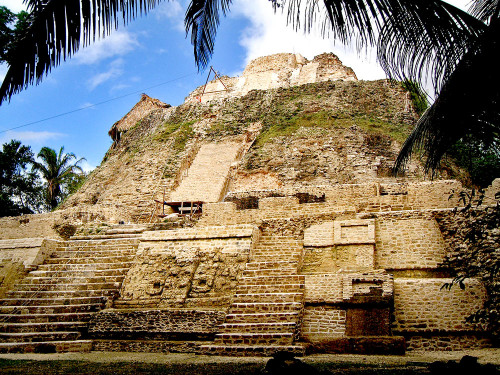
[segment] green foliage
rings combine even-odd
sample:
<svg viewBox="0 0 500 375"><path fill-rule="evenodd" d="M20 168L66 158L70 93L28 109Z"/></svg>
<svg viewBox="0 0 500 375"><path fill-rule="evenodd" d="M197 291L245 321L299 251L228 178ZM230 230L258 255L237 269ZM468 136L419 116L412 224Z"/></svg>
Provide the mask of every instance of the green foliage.
<svg viewBox="0 0 500 375"><path fill-rule="evenodd" d="M276 118L266 122L263 130L257 138L256 145L261 146L276 137L285 136L290 136L302 127L306 128L311 127L328 129L341 128L346 128L355 125L369 132L385 134L389 135L390 137L399 141L403 141L406 136L405 128L397 124L390 123L377 118L364 115L353 115L351 116L340 113L332 113L325 111L321 111L313 113L307 113L301 112L289 118L284 117Z"/></svg>
<svg viewBox="0 0 500 375"><path fill-rule="evenodd" d="M44 188L46 204L54 210L67 194L68 186L74 185L79 178L77 174L83 174L83 169L77 164L86 159L82 158L73 163L71 162L77 157L72 153L64 154L64 147L60 148L59 153L48 147L43 147L37 155L41 162L33 162L33 170L39 173L45 181Z"/></svg>
<svg viewBox="0 0 500 375"><path fill-rule="evenodd" d="M451 149L448 154L455 159L458 166L466 169L470 175L471 183L475 186L484 188L491 184L494 179L500 176L500 147L495 143L487 145L472 137L467 137L458 141Z"/></svg>
<svg viewBox="0 0 500 375"><path fill-rule="evenodd" d="M192 120L185 122L177 123L173 123L169 122L165 123L159 132L155 135L154 139L155 141L163 143L173 139L172 147L176 152L180 152L184 149L187 142L194 134L192 126L197 120Z"/></svg>
<svg viewBox="0 0 500 375"><path fill-rule="evenodd" d="M10 63L13 59L13 49L16 42L22 35L29 26L29 15L27 12L23 11L17 14L14 13L4 6L0 6L0 62L5 62Z"/></svg>
<svg viewBox="0 0 500 375"><path fill-rule="evenodd" d="M34 155L29 146L23 146L20 141L13 140L9 143L3 144L3 148L0 152L0 216L14 216L43 211L43 204L41 184L37 175L27 169L34 163Z"/></svg>
<svg viewBox="0 0 500 375"><path fill-rule="evenodd" d="M444 284L441 289L450 289L456 284L462 289L466 289L465 279L476 278L482 281L487 293L487 298L482 308L465 319L470 322L478 323L491 333L496 343L500 342L500 258L498 254L500 248L497 231L500 226L500 193L495 198L496 202L487 201L483 189L476 192L473 188L472 192L463 191L458 193L459 199L464 207L455 210L457 228L452 229L453 234L458 240L454 243L452 255L446 260L446 265L454 271L455 275L451 283ZM479 207L484 203L490 205L485 208Z"/></svg>
<svg viewBox="0 0 500 375"><path fill-rule="evenodd" d="M418 83L410 80L406 80L401 83L402 87L410 93L410 98L416 112L420 116L426 111L429 106L429 103L425 94Z"/></svg>

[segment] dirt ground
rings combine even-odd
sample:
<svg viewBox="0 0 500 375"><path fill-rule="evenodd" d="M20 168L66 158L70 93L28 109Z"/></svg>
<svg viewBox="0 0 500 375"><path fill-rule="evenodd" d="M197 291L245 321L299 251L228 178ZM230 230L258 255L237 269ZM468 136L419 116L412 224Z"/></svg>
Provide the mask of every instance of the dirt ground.
<svg viewBox="0 0 500 375"><path fill-rule="evenodd" d="M29 374L68 374L73 373L88 374L171 374L179 375L186 374L192 375L199 374L260 374L264 368L269 358L257 357L235 357L207 356L188 354L138 353L114 352L92 352L90 353L31 354L0 354L0 373L31 375ZM492 364L500 368L500 349L482 349L476 350L441 352L412 352L403 356L357 355L335 355L331 354L313 355L300 358L304 362L319 370L327 370L335 374L421 374L428 373L427 369L429 364L436 361L458 361L465 355L477 357L480 364Z"/></svg>

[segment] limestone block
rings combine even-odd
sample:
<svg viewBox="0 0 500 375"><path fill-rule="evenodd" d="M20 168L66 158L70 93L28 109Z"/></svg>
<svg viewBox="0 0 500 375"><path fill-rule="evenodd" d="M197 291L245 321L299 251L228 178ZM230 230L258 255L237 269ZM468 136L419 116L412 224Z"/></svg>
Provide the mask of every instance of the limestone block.
<svg viewBox="0 0 500 375"><path fill-rule="evenodd" d="M334 221L329 221L321 224L313 225L308 228L304 230L304 246L309 247L334 246Z"/></svg>
<svg viewBox="0 0 500 375"><path fill-rule="evenodd" d="M342 309L334 308L326 306L307 306L304 311L301 333L301 338L309 342L319 342L337 337L341 337L345 334L346 322L346 311Z"/></svg>
<svg viewBox="0 0 500 375"><path fill-rule="evenodd" d="M337 267L343 270L367 270L374 269L375 262L374 247L372 244L363 245L365 244L356 244L354 245L337 245L335 248L335 263Z"/></svg>
<svg viewBox="0 0 500 375"><path fill-rule="evenodd" d="M395 216L391 218L380 218L376 220L376 240L375 263L377 268L396 269L436 268L443 262L445 254L445 245L444 240L437 223L434 218L403 218L399 219Z"/></svg>
<svg viewBox="0 0 500 375"><path fill-rule="evenodd" d="M373 219L367 219L365 220L357 220L335 221L334 224L334 243L338 245L351 244L370 244L375 243L375 223Z"/></svg>
<svg viewBox="0 0 500 375"><path fill-rule="evenodd" d="M263 198L259 200L259 209L264 210L271 211L271 212L280 210L284 209L290 209L295 206L299 206L299 199L296 197L271 197L267 198Z"/></svg>
<svg viewBox="0 0 500 375"><path fill-rule="evenodd" d="M393 330L399 332L429 332L440 331L457 332L477 330L471 323L466 323L465 319L474 312L481 308L486 297L485 289L478 280L467 280L465 291L456 286L450 290L442 289L443 284L451 281L451 279L440 278L426 279L399 278L394 280L394 315Z"/></svg>
<svg viewBox="0 0 500 375"><path fill-rule="evenodd" d="M343 302L342 293L342 285L343 275L339 273L326 273L324 274L311 274L305 276L305 291L304 298L306 303L327 303L331 304Z"/></svg>
<svg viewBox="0 0 500 375"><path fill-rule="evenodd" d="M393 277L383 270L379 270L371 272L347 273L343 275L342 284L342 297L344 302L359 303L388 302L393 298L394 284Z"/></svg>

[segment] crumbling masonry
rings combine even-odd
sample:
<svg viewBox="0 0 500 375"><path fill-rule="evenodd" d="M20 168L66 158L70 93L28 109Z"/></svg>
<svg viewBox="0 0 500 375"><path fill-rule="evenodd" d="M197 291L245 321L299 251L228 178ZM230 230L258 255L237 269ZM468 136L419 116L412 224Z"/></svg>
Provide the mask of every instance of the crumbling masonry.
<svg viewBox="0 0 500 375"><path fill-rule="evenodd" d="M146 96L109 132L115 142L103 161L82 188L53 213L0 219L0 352L87 351L91 350L181 352L233 355L269 355L281 349L300 355L310 352L403 354L406 350L448 350L491 346L488 333L464 320L488 298L479 280L469 280L465 289L442 290L452 274L442 264L450 252L447 225L454 220L454 208L459 205L456 195L463 186L442 172L439 180L425 181L419 162L412 162L405 178L393 178L389 173L402 139L417 119L407 94L399 85L386 81L362 82L332 54L323 54L310 61L299 55L281 54L252 60L240 78L223 77L227 91L218 91L219 80L209 83L206 96L200 87L188 96L184 104L174 108ZM498 178L486 193L489 200L500 188ZM190 202L203 202L200 210L191 213Z"/></svg>

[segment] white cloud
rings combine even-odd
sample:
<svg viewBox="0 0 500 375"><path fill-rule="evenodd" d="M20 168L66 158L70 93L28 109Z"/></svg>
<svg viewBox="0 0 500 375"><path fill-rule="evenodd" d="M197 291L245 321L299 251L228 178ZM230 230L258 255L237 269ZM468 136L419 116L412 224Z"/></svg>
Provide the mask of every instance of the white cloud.
<svg viewBox="0 0 500 375"><path fill-rule="evenodd" d="M87 160L82 160L78 165L82 168L85 173L89 173L90 172L97 167L95 165L91 165ZM76 160L78 160L81 158L79 157L78 156Z"/></svg>
<svg viewBox="0 0 500 375"><path fill-rule="evenodd" d="M114 79L122 75L124 71L123 68L124 60L120 58L111 62L107 71L97 74L92 77L87 81L87 85L90 91L94 90L96 87L109 80Z"/></svg>
<svg viewBox="0 0 500 375"><path fill-rule="evenodd" d="M0 82L3 82L4 79L8 70L8 65L4 63L0 63Z"/></svg>
<svg viewBox="0 0 500 375"><path fill-rule="evenodd" d="M292 26L287 26L286 14L279 11L275 14L270 2L266 0L236 0L232 9L236 15L247 17L251 24L243 33L239 43L247 50L245 65L253 58L282 52L299 53L309 59L324 52L333 52L340 58L345 65L352 67L360 79L373 79L384 78L385 74L375 61L376 53L370 49L358 55L354 48L349 46L344 46L330 38L323 38L319 29L314 29L307 34L302 31L295 31Z"/></svg>
<svg viewBox="0 0 500 375"><path fill-rule="evenodd" d="M128 88L131 87L129 84L120 83L111 87L110 92L112 92L113 93L118 91L118 92Z"/></svg>
<svg viewBox="0 0 500 375"><path fill-rule="evenodd" d="M81 109L90 109L95 110L94 103L89 102L85 102L83 103L78 107Z"/></svg>
<svg viewBox="0 0 500 375"><path fill-rule="evenodd" d="M17 13L23 10L26 10L26 4L23 4L23 0L0 0L0 6L5 6L11 10L12 12Z"/></svg>
<svg viewBox="0 0 500 375"><path fill-rule="evenodd" d="M245 66L253 58L282 52L299 53L309 59L323 52L334 52L346 66L350 66L355 72L359 79L376 79L385 78L385 74L376 61L376 48L368 47L358 53L353 45L344 46L340 42L336 42L331 38L322 38L318 28L306 34L302 31L296 32L292 27L287 25L286 14L279 11L275 14L269 0L235 0L231 9L233 16L242 16L248 19L251 25L245 29L240 38L240 43L246 50ZM446 0L450 3L464 10L470 5L470 0Z"/></svg>
<svg viewBox="0 0 500 375"><path fill-rule="evenodd" d="M4 143L8 142L13 139L20 140L23 144L38 145L42 144L48 140L56 139L61 138L67 136L67 135L63 133L44 131L6 131L0 138L0 143Z"/></svg>
<svg viewBox="0 0 500 375"><path fill-rule="evenodd" d="M185 5L181 5L178 0L172 0L167 2L163 2L156 6L154 10L154 14L156 18L160 20L167 19L170 21L174 29L180 32L185 33L183 17Z"/></svg>
<svg viewBox="0 0 500 375"><path fill-rule="evenodd" d="M105 59L117 56L122 56L133 50L140 45L135 35L123 30L113 32L107 37L98 41L95 43L81 50L75 55L74 60L79 64L94 64Z"/></svg>

